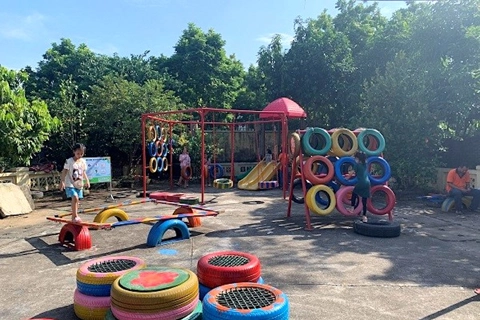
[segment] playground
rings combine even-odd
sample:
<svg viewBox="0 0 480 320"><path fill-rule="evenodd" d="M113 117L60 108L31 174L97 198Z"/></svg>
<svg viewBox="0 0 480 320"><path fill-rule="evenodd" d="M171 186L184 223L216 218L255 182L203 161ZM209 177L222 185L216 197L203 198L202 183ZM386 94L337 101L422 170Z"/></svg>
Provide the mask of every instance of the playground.
<svg viewBox="0 0 480 320"><path fill-rule="evenodd" d="M195 271L197 261L205 254L221 250L236 250L255 254L262 262L262 278L266 282L288 294L291 319L476 319L480 308L478 296L472 292L478 286L479 232L474 214L460 216L442 212L439 208L433 208L414 198L398 198L394 214L402 226L402 235L396 238L377 238L358 235L353 230L353 219L335 212L327 216L313 215L311 220L312 230L306 232L303 205L294 205L290 219L286 217L287 201L283 200L281 189L262 191L218 190L211 187L206 190L205 197L208 207L224 211L216 217L203 218L201 227L192 228L190 239L170 243L155 247L148 247L145 242L149 227L142 224L111 230L91 230L92 248L88 250L74 251L58 244L60 225L44 218L67 211L70 204L47 197L38 202L38 210L27 216L10 217L1 221L2 227L0 254L2 267L0 276L2 312L0 319L24 319L33 318L76 319L72 306L76 270L87 260L111 255L140 257L150 264L188 268ZM146 203L123 208L132 218L173 212L171 206ZM104 199L108 191L87 197L83 208L91 208L105 205ZM200 196L200 187L193 185L188 194ZM132 192L126 199L137 201L136 193ZM86 220L94 215L82 214Z"/></svg>
<svg viewBox="0 0 480 320"><path fill-rule="evenodd" d="M71 222L69 204L48 196L38 202L37 210L26 216L11 217L1 222L5 224L0 244L0 255L4 271L0 276L5 319L200 319L203 310L203 319L240 319L251 312L250 319L468 319L475 319L480 309L478 296L472 290L478 287L477 264L480 254L476 248L480 240L474 214L453 215L450 211L451 199L444 199L440 209L419 198L398 198L388 184L391 173L388 161L382 157L386 143L381 133L373 128L356 129L311 127L289 133L287 119L307 116L282 99L277 105L286 110L267 110L252 113L255 117L244 124L264 128L276 124L280 129L271 142L274 151L260 157L261 139L255 142L259 162L239 180L232 169L228 173L214 161L207 163L205 130L208 125L229 127L231 169L235 162L235 123L215 122L216 109L206 108L181 111L193 115L186 120L174 112L142 115L143 161L142 187L137 190L121 190L122 200L112 204L114 189L82 199L81 221ZM185 125L197 125L201 133L200 154L200 180L187 188L175 187L173 174L174 130ZM359 179L352 168L358 168L353 156L360 150L366 155L366 177L371 185L371 197L354 205L354 187ZM167 172L167 179L147 185L148 173ZM194 166L189 162L179 173L186 182L194 176ZM358 219L363 206L368 212L368 220ZM242 110L230 110L235 119ZM282 161L278 150L285 150ZM205 184L210 177L214 186Z"/></svg>

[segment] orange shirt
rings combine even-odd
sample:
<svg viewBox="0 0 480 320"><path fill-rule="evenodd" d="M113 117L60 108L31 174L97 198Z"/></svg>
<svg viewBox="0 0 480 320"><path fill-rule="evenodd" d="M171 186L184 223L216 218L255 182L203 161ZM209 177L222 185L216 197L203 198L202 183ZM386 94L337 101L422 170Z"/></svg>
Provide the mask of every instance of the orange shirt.
<svg viewBox="0 0 480 320"><path fill-rule="evenodd" d="M279 155L279 159L278 159L280 163L284 165L288 165L288 161L286 153L283 153L283 152Z"/></svg>
<svg viewBox="0 0 480 320"><path fill-rule="evenodd" d="M450 170L447 176L447 180L446 191L449 192L452 188L447 183L451 183L456 186L463 189L466 188L467 183L470 183L470 175L468 171L461 177L457 174L456 169L451 169L453 170Z"/></svg>

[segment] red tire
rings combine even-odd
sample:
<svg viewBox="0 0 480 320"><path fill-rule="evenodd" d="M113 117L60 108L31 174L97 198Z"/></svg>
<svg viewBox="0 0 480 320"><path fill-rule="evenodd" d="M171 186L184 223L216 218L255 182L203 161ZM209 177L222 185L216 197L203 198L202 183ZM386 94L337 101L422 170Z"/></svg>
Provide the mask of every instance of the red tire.
<svg viewBox="0 0 480 320"><path fill-rule="evenodd" d="M213 288L226 284L241 282L257 282L261 275L261 267L259 259L254 255L247 253L235 251L221 251L208 254L199 259L197 266L197 275L199 282L206 287Z"/></svg>
<svg viewBox="0 0 480 320"><path fill-rule="evenodd" d="M63 245L65 245L77 251L85 250L90 249L92 245L91 238L88 227L66 223L62 228L59 235L59 242Z"/></svg>
<svg viewBox="0 0 480 320"><path fill-rule="evenodd" d="M182 178L186 180L190 180L192 177L193 171L192 173L192 168L190 166L186 166L181 168L181 174Z"/></svg>
<svg viewBox="0 0 480 320"><path fill-rule="evenodd" d="M326 184L331 181L334 176L334 168L332 163L327 157L321 156L313 156L308 158L304 166L304 177L308 180L314 185L322 184ZM315 175L312 169L315 162L321 162L325 164L327 168L327 175Z"/></svg>
<svg viewBox="0 0 480 320"><path fill-rule="evenodd" d="M383 208L375 208L370 197L367 201L367 210L373 214L379 215L383 215L387 214L392 211L395 205L396 201L396 197L394 193L388 186L384 185L378 185L373 187L372 186L371 192L372 198L375 192L382 192L386 194L386 206Z"/></svg>

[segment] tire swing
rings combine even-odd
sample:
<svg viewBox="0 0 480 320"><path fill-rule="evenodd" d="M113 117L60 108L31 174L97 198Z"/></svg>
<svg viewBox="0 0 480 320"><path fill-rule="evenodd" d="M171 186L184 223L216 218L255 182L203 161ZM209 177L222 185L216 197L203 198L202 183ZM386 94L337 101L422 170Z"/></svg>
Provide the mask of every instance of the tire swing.
<svg viewBox="0 0 480 320"><path fill-rule="evenodd" d="M307 128L306 132L302 135L301 142L302 148L304 153L309 156L322 155L326 155L332 146L332 140L329 134L325 129L321 128Z"/></svg>
<svg viewBox="0 0 480 320"><path fill-rule="evenodd" d="M354 188L353 186L343 186L337 191L336 196L336 208L339 212L345 216L357 216L361 213L363 206L361 202L361 200L356 208L348 209L345 205L350 204L350 200L347 198L349 194L351 194Z"/></svg>
<svg viewBox="0 0 480 320"><path fill-rule="evenodd" d="M192 172L191 166L186 166L181 169L181 175L184 180L190 180L192 176L193 173Z"/></svg>
<svg viewBox="0 0 480 320"><path fill-rule="evenodd" d="M209 166L209 173L211 178L214 179L222 178L224 175L224 168L219 164L214 164Z"/></svg>
<svg viewBox="0 0 480 320"><path fill-rule="evenodd" d="M228 189L233 187L233 182L231 179L225 178L221 178L219 179L215 179L213 182L213 186L218 189Z"/></svg>
<svg viewBox="0 0 480 320"><path fill-rule="evenodd" d="M326 184L331 181L334 176L334 168L332 163L325 156L313 156L307 159L304 166L304 174L305 178L315 185L322 184ZM327 174L317 175L313 169L313 165L319 162L325 164L327 170Z"/></svg>
<svg viewBox="0 0 480 320"><path fill-rule="evenodd" d="M266 319L285 320L289 319L289 303L286 294L270 285L254 283L241 282L223 285L208 292L203 301L203 319L229 320L246 319Z"/></svg>
<svg viewBox="0 0 480 320"><path fill-rule="evenodd" d="M152 174L153 173L157 172L158 167L158 163L156 158L155 157L151 157L153 158L150 158L149 165L149 170Z"/></svg>
<svg viewBox="0 0 480 320"><path fill-rule="evenodd" d="M368 156L376 156L381 154L385 148L385 140L382 134L378 130L374 129L363 129L358 135L357 139L358 143L358 148Z"/></svg>
<svg viewBox="0 0 480 320"><path fill-rule="evenodd" d="M157 172L161 172L164 171L165 159L167 158L157 157Z"/></svg>
<svg viewBox="0 0 480 320"><path fill-rule="evenodd" d="M391 175L391 170L390 166L387 161L383 158L378 156L372 156L374 157L369 157L366 162L367 168L369 168L368 172L367 173L370 181L372 185L380 185L384 184L390 179ZM371 174L371 170L370 169L372 164L379 164L382 169L382 175L380 176L376 176Z"/></svg>
<svg viewBox="0 0 480 320"><path fill-rule="evenodd" d="M333 154L338 157L352 156L357 152L358 148L358 143L357 138L353 132L347 129L343 128L339 128L334 130L331 136L332 141L332 145L331 150Z"/></svg>
<svg viewBox="0 0 480 320"><path fill-rule="evenodd" d="M371 188L371 193L372 197L367 200L367 207L368 211L374 214L379 215L384 215L389 213L394 208L396 200L395 194L394 193L388 186L384 185L378 185ZM376 208L373 203L372 200L374 194L376 193L380 193L381 192L385 193L386 197L386 203L385 207L381 208Z"/></svg>
<svg viewBox="0 0 480 320"><path fill-rule="evenodd" d="M155 156L157 153L157 147L155 143L156 142L149 142L147 149L150 157L155 157Z"/></svg>
<svg viewBox="0 0 480 320"><path fill-rule="evenodd" d="M306 198L306 202L309 209L315 213L321 215L327 215L331 213L335 209L336 203L335 194L331 188L322 184L314 185L307 193ZM320 207L317 202L317 193L321 192L325 193L328 197L327 205L323 208Z"/></svg>
<svg viewBox="0 0 480 320"><path fill-rule="evenodd" d="M148 127L147 132L147 139L153 142L155 142L157 138L157 133L155 127L152 125Z"/></svg>

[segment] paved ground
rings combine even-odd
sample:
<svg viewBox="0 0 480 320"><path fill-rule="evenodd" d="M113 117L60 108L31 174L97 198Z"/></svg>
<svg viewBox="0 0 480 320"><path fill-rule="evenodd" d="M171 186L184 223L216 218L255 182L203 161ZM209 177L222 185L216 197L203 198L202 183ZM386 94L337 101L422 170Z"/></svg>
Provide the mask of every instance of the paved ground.
<svg viewBox="0 0 480 320"><path fill-rule="evenodd" d="M72 305L76 269L87 259L109 255L131 255L145 259L149 265L177 266L196 269L196 262L204 254L220 250L238 250L253 253L261 259L263 277L266 282L285 292L289 296L291 310L290 319L480 319L480 298L471 290L480 284L480 227L478 214L458 215L443 213L418 201L399 201L395 210L395 219L403 224L401 237L387 239L364 237L352 232L352 220L335 213L327 217L312 216L314 231L305 231L303 206L293 204L293 217L286 219L287 201L282 199L280 191L249 192L236 190L220 191L210 188L206 198L210 207L226 211L216 218L204 218L202 227L193 229L191 239L150 249L145 244L149 226L143 225L130 226L107 231L91 231L94 248L87 251L74 252L60 246L57 241L61 225L45 220L45 216L55 214L69 209L69 203L47 199L40 202L39 209L29 215L0 220L0 319L16 320L34 317L62 319L76 319ZM125 207L128 214L133 217L173 212L172 207L150 204ZM83 202L83 208L105 205L103 193ZM92 218L83 214L84 220ZM192 188L189 193L199 191Z"/></svg>

